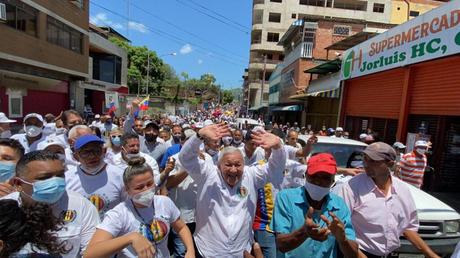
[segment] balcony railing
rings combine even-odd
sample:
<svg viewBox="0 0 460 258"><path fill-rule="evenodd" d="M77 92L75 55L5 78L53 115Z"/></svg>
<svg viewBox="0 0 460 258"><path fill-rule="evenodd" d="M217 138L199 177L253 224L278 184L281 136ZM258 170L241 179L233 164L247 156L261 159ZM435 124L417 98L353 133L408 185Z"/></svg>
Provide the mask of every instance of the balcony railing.
<svg viewBox="0 0 460 258"><path fill-rule="evenodd" d="M284 60L284 64L287 66L295 61L300 58L312 58L313 56L313 43L311 42L302 42L302 43L296 46L296 48L287 55Z"/></svg>
<svg viewBox="0 0 460 258"><path fill-rule="evenodd" d="M253 5L260 4L264 4L264 0L253 0Z"/></svg>
<svg viewBox="0 0 460 258"><path fill-rule="evenodd" d="M259 63L263 64L264 62L264 58L256 57L258 58L254 58L250 59L250 62L253 63ZM283 61L278 60L268 59L267 59L266 62L268 64L277 64Z"/></svg>

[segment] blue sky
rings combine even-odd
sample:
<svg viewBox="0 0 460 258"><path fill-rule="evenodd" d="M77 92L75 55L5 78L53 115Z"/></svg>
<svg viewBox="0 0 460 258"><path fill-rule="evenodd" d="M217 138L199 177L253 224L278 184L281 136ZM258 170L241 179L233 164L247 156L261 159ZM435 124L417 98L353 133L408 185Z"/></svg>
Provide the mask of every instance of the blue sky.
<svg viewBox="0 0 460 258"><path fill-rule="evenodd" d="M250 41L252 1L248 0L90 0L90 22L103 26L110 26L131 40L133 45L144 45L153 50L175 69L177 74L185 71L194 79L205 73L212 73L224 88L233 88L242 86L242 75L248 64ZM175 56L167 55L174 52L178 54ZM128 23L128 11L130 19Z"/></svg>

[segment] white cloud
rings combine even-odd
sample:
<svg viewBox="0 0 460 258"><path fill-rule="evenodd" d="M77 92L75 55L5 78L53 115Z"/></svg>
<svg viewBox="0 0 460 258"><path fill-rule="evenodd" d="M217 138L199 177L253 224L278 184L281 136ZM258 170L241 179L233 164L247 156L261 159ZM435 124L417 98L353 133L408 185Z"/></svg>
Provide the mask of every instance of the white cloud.
<svg viewBox="0 0 460 258"><path fill-rule="evenodd" d="M124 27L122 24L114 22L108 18L107 14L105 13L99 13L94 16L91 16L90 19L90 23L94 24L98 26L108 26L118 30L123 29Z"/></svg>
<svg viewBox="0 0 460 258"><path fill-rule="evenodd" d="M203 62L203 60L202 59L198 59L198 62L197 60L198 64L202 64Z"/></svg>
<svg viewBox="0 0 460 258"><path fill-rule="evenodd" d="M180 53L184 55L191 53L193 50L191 45L190 44L186 44L180 49Z"/></svg>
<svg viewBox="0 0 460 258"><path fill-rule="evenodd" d="M133 21L129 21L128 25L129 29L131 29L137 31L141 33L147 33L148 31L148 29L144 24L135 22Z"/></svg>

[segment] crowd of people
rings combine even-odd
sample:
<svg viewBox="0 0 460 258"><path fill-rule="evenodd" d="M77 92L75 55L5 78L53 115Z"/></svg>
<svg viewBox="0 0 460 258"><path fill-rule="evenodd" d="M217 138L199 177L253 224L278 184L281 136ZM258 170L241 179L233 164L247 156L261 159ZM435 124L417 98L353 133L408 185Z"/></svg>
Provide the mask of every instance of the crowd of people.
<svg viewBox="0 0 460 258"><path fill-rule="evenodd" d="M328 153L312 153L318 135L347 138L349 134L340 127L315 133L309 128L277 124L263 125L237 124L236 112L217 107L211 111L198 111L188 116L138 115L139 101L134 100L126 116L117 118L109 115L96 115L94 121L84 121L81 115L73 110L64 111L57 117L32 113L24 116L22 133L11 135L10 124L16 123L0 112L0 257L24 257L34 253L59 257L319 257L386 257L400 246L400 237L404 236L427 257L438 257L418 235L417 211L407 185L402 180L420 187L421 166L426 163L427 142L417 142L413 153L403 154L403 144L397 143L393 147L378 141L370 131L359 138L369 144L352 162L351 169L338 167L335 157ZM349 180L337 185L334 179L340 174L348 175ZM311 135L305 144L298 144L298 134Z"/></svg>

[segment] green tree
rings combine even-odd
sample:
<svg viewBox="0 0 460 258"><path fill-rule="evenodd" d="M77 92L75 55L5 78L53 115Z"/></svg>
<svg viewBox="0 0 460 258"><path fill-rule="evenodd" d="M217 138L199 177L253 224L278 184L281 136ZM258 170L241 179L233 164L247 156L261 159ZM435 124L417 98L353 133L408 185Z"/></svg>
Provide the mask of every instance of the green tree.
<svg viewBox="0 0 460 258"><path fill-rule="evenodd" d="M228 104L233 102L234 98L233 92L230 90L223 90L221 94L222 94L222 104Z"/></svg>

